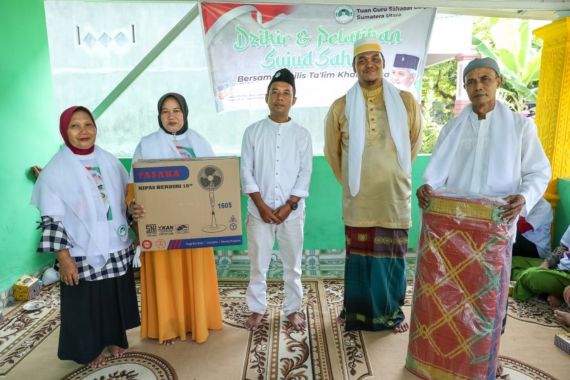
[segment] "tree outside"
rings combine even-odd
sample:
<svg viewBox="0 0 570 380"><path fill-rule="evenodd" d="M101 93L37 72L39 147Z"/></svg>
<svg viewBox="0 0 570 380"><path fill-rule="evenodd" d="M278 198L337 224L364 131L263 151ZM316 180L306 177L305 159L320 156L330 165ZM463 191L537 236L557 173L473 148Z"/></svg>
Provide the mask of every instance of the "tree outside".
<svg viewBox="0 0 570 380"><path fill-rule="evenodd" d="M536 100L540 68L540 58L542 42L532 35L532 30L538 26L529 20L491 18L479 17L474 20L472 45L474 50L479 52L484 57L490 57L496 60L499 64L504 81L498 95L499 99L505 102L514 111L532 114ZM431 153L434 147L441 129L453 116L455 97L455 85L457 77L457 64L455 59L426 68L422 84L422 107L426 123L421 153Z"/></svg>
<svg viewBox="0 0 570 380"><path fill-rule="evenodd" d="M426 122L424 130L424 138L420 149L420 153L431 153L434 148L441 129L453 116L453 108L454 110L457 70L457 63L454 59L439 64L428 67L425 71L422 83L422 111Z"/></svg>
<svg viewBox="0 0 570 380"><path fill-rule="evenodd" d="M514 111L523 112L528 104L535 105L538 87L542 41L532 35L532 28L529 20L486 18L477 18L474 24L474 34L472 42L474 49L480 52L482 56L491 57L499 63L504 82L499 94L500 99L506 102Z"/></svg>

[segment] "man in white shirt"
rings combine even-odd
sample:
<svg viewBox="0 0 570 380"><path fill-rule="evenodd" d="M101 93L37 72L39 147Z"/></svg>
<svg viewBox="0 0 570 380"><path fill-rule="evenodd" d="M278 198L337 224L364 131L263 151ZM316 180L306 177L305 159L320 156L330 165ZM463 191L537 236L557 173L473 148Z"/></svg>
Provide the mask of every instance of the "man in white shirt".
<svg viewBox="0 0 570 380"><path fill-rule="evenodd" d="M295 330L303 330L306 326L305 317L301 311L303 292L301 281L301 268L305 206L304 200L308 195L312 165L312 146L310 132L289 118L289 111L296 101L294 76L288 69L281 69L275 73L269 84L266 99L270 112L269 116L249 126L243 135L241 158L242 191L249 195L246 227L248 239L248 249L250 261L250 280L246 295L246 302L252 314L246 322L245 327L253 331L261 324L266 310L266 275L271 259L273 246L276 237L279 245L279 252L283 265L283 274L285 295L283 311Z"/></svg>
<svg viewBox="0 0 570 380"><path fill-rule="evenodd" d="M537 134L537 130L532 120L510 110L502 103L496 99L496 93L502 81L498 64L490 58L472 60L463 71L464 85L471 102L462 112L442 129L430 162L424 174L425 184L418 189L417 194L420 207L426 209L433 191L462 194L472 194L484 197L501 197L506 203L502 206L501 215L503 221L511 223L523 212L528 213L541 198L546 190L551 174L550 164L545 154ZM498 362L497 377L502 375L502 366Z"/></svg>

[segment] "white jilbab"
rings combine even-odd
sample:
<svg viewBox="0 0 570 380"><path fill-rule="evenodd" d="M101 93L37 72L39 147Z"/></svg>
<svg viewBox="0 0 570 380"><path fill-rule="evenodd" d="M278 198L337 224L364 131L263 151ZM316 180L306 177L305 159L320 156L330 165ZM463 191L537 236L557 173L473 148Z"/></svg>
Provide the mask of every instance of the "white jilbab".
<svg viewBox="0 0 570 380"><path fill-rule="evenodd" d="M92 155L82 157L74 155L68 147L63 147L46 166L39 177L32 195L31 203L39 209L41 214L53 217L55 221L62 221L73 246L69 250L71 257L86 257L87 263L96 270L101 269L108 261L111 253L126 249L132 244L128 234L128 225L126 217L125 190L128 183L128 177L124 168L114 156L96 146ZM102 201L100 192L96 183L81 161L91 160L97 164L100 169L108 200ZM112 211L112 219L108 220L107 216L109 205Z"/></svg>
<svg viewBox="0 0 570 380"><path fill-rule="evenodd" d="M191 129L179 135L172 135L166 133L161 129L142 138L140 142L137 146L133 158L133 163L141 159L173 159L187 157L191 157L193 152L195 157L214 157L215 155L211 145L197 132Z"/></svg>

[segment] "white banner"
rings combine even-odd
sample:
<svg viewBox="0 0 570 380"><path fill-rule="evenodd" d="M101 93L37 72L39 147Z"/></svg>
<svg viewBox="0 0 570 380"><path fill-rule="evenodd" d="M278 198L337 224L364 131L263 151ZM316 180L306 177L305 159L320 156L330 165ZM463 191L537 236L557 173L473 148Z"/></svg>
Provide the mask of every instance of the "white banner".
<svg viewBox="0 0 570 380"><path fill-rule="evenodd" d="M337 98L343 95L357 79L352 67L354 41L364 37L377 37L381 43L385 60L384 75L399 87L411 92L419 99L427 48L436 10L431 8L389 6L249 4L201 2L201 8L208 62L218 111L267 108L264 100L268 84L274 72L286 66L296 75L297 107L327 107Z"/></svg>

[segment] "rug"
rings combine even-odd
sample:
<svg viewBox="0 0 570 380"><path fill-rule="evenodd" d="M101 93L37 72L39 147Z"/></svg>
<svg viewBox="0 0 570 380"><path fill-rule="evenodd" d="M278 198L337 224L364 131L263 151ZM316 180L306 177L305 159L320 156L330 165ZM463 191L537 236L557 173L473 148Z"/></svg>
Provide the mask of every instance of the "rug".
<svg viewBox="0 0 570 380"><path fill-rule="evenodd" d="M302 280L305 293L303 311L306 315L308 327L305 331L297 332L291 329L291 325L281 312L281 305L284 295L282 282L268 282L268 310L262 321L261 327L250 333L247 352L244 362L242 379L339 379L339 369L343 379L361 379L372 375L370 363L367 355L362 332L358 331L345 332L337 323L336 319L342 309L344 284L342 279L327 279L323 280ZM235 327L242 328L250 313L244 301L247 282L220 281L220 296L224 314L224 322ZM405 305L410 305L412 290L408 285Z"/></svg>
<svg viewBox="0 0 570 380"><path fill-rule="evenodd" d="M256 333L249 333L247 354L241 350L235 354L245 357L239 379L280 379L286 374L300 373L311 374L313 379L358 379L376 375L372 371L362 332L344 332L336 322L336 317L342 307L343 281L339 279L303 280L306 294L304 308L309 324L307 331L300 334L291 332L288 325L279 312L283 291L281 283L270 282L268 292L270 309L265 321L265 329ZM44 288L39 297L47 306L34 312L25 312L20 305L5 315L5 319L0 325L0 376L7 374L51 333L59 326L59 287L55 285ZM247 282L229 281L220 281L220 290L225 323L240 328L248 315L244 300ZM541 324L547 321L551 327L558 326L551 318L552 310L544 303L518 303L510 299L509 304L509 315L516 318L522 316L524 321ZM529 378L533 378L535 369L513 360L513 370L522 371ZM412 287L408 286L405 306L410 306ZM539 379L551 379L546 375L540 375ZM288 346L293 352L287 351Z"/></svg>
<svg viewBox="0 0 570 380"><path fill-rule="evenodd" d="M344 379L359 379L371 374L370 365L360 332L342 333L336 323L337 312L342 306L342 294L343 280L320 281L316 280L305 280L303 284L305 297L303 308L307 321L307 328L299 332L294 331L288 321L281 312L281 305L284 295L282 282L269 282L267 291L268 297L268 309L260 327L249 334L249 340L241 379L309 379L322 380L338 378L338 373L332 369L340 365ZM224 315L224 322L241 329L250 314L244 300L247 287L247 282L230 282L222 281L220 285L220 294Z"/></svg>
<svg viewBox="0 0 570 380"><path fill-rule="evenodd" d="M510 380L556 380L555 378L548 374L534 367L525 364L515 359L505 356L499 356L500 361L503 365L504 374L508 374L510 376Z"/></svg>
<svg viewBox="0 0 570 380"><path fill-rule="evenodd" d="M29 312L24 311L21 305L17 306L6 315L4 320L0 325L0 376L5 375L60 325L60 317L59 308L60 304L59 293L59 286L54 284L43 288L37 299L44 302L45 306L41 309Z"/></svg>
<svg viewBox="0 0 570 380"><path fill-rule="evenodd" d="M518 320L543 326L555 328L561 327L561 325L554 317L553 308L548 304L546 300L537 297L524 301L519 301L509 297L508 306L508 316ZM570 307L563 305L555 309L559 309L570 313Z"/></svg>
<svg viewBox="0 0 570 380"><path fill-rule="evenodd" d="M157 356L148 353L128 351L123 357L108 359L107 364L104 368L94 369L87 366L80 368L63 378L62 380L81 380L85 379L110 380L174 380L178 379L176 373L169 363Z"/></svg>

